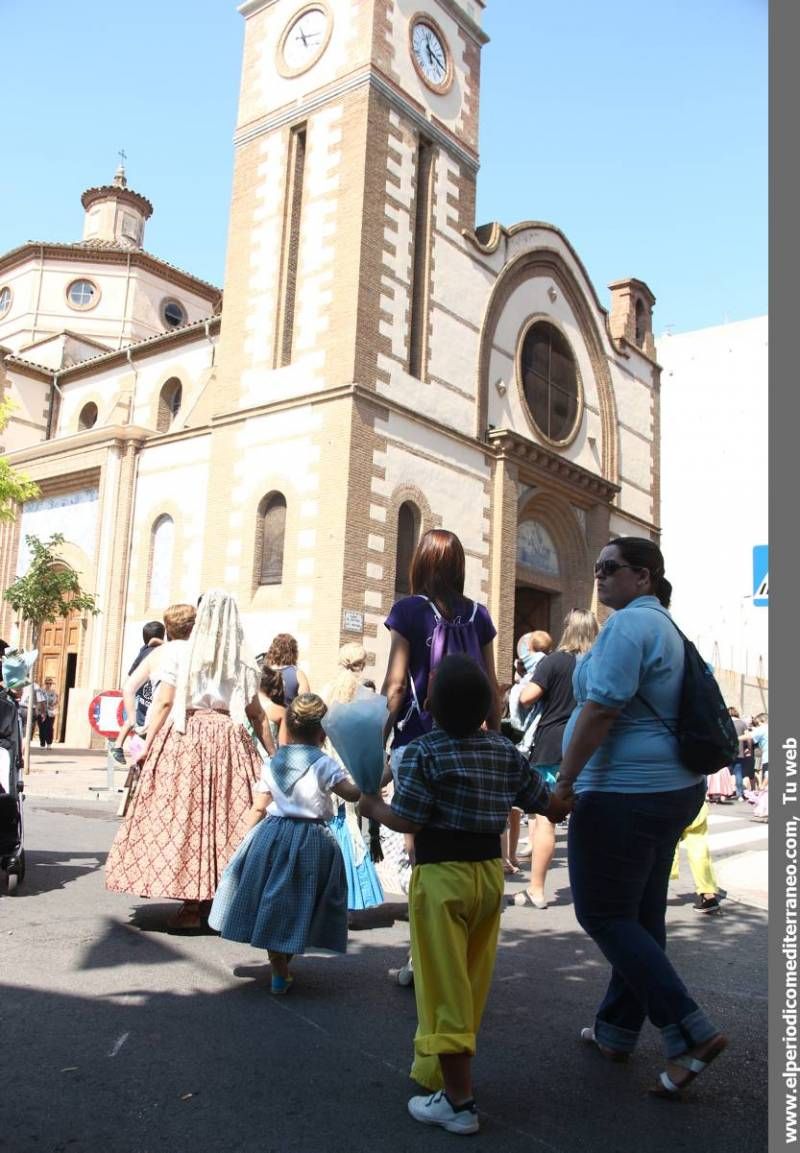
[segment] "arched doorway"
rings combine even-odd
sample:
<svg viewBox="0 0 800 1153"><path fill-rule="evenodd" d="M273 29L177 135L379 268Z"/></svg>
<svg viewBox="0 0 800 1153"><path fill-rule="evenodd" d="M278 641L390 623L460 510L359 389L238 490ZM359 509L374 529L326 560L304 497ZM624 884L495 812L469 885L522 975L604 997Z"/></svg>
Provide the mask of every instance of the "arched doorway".
<svg viewBox="0 0 800 1153"><path fill-rule="evenodd" d="M43 623L39 638L39 655L37 679L41 685L49 676L53 679L55 689L59 697L58 712L55 720L54 739L55 743L63 743L66 731L68 699L70 690L76 685L82 628L81 613L73 612L66 617L59 617L56 621Z"/></svg>
<svg viewBox="0 0 800 1153"><path fill-rule="evenodd" d="M517 537L516 579L514 613L514 642L515 648L520 637L526 633L537 630L547 631L557 639L554 629L559 618L561 595L561 565L556 545L549 531L540 521L529 516L522 520L518 526Z"/></svg>

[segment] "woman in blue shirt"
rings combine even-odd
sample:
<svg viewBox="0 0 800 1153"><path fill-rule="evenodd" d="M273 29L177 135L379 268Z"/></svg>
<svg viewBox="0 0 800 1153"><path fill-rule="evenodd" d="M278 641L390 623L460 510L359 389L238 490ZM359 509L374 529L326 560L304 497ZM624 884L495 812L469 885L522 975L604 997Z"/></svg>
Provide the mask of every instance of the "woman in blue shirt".
<svg viewBox="0 0 800 1153"><path fill-rule="evenodd" d="M633 1052L646 1016L661 1032L667 1061L654 1095L674 1098L726 1047L727 1041L693 1000L667 956L665 917L670 868L679 835L694 819L704 800L705 778L688 770L681 761L675 736L684 663L683 642L667 611L672 587L665 577L663 556L655 543L643 538L626 537L613 539L602 551L595 565L599 602L616 611L605 624L593 649L576 667L573 684L577 705L566 728L557 795L575 800L568 833L569 871L577 919L613 966L610 981L592 1027L582 1030L581 1038L610 1060L623 1061Z"/></svg>

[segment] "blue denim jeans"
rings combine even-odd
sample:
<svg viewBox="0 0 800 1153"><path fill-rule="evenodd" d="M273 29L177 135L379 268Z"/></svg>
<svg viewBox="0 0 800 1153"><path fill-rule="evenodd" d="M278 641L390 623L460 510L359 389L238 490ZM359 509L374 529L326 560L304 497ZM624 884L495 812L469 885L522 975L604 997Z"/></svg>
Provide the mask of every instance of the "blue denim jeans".
<svg viewBox="0 0 800 1153"><path fill-rule="evenodd" d="M704 800L706 781L671 792L629 794L592 791L579 794L569 822L568 843L569 870L576 917L613 967L608 989L596 1013L595 1036L602 1045L623 1052L633 1051L646 1016L661 1033L667 1058L675 1057L713 1037L718 1032L693 1000L666 955L666 909L668 881L676 845L682 831L692 822Z"/></svg>
<svg viewBox="0 0 800 1153"><path fill-rule="evenodd" d="M731 770L735 779L736 791L737 797L743 797L744 793L743 784L743 778L748 777L750 781L750 787L754 788L754 758L739 758L732 763Z"/></svg>

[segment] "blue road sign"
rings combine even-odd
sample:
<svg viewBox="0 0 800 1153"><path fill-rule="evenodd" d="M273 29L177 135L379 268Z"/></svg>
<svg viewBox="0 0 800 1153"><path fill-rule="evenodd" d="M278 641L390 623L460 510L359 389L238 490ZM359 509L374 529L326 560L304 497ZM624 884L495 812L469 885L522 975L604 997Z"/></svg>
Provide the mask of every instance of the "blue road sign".
<svg viewBox="0 0 800 1153"><path fill-rule="evenodd" d="M753 605L763 607L768 607L768 545L760 545L753 548Z"/></svg>

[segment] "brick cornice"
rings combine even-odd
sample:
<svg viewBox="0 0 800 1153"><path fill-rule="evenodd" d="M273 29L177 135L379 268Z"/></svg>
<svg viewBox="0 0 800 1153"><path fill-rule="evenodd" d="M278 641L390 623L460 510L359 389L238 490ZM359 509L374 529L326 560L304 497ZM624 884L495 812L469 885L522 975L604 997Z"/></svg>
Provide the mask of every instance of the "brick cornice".
<svg viewBox="0 0 800 1153"><path fill-rule="evenodd" d="M234 146L239 148L257 138L287 125L297 123L342 96L363 88L368 88L381 94L397 110L435 143L449 151L472 173L476 173L479 167L477 154L439 121L426 115L425 107L415 101L374 65L370 64L356 70L329 85L317 90L298 102L285 105L275 111L242 125L234 135Z"/></svg>

